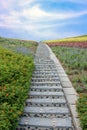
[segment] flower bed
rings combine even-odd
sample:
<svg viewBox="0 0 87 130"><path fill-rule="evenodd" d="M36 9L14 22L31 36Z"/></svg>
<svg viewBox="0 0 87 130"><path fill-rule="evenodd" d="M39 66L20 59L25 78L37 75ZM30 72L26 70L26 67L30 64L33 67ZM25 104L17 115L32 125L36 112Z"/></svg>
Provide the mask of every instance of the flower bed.
<svg viewBox="0 0 87 130"><path fill-rule="evenodd" d="M87 41L82 41L84 42L47 42L47 43L50 47L55 46L64 46L67 47L65 46L70 47L74 47L87 48Z"/></svg>

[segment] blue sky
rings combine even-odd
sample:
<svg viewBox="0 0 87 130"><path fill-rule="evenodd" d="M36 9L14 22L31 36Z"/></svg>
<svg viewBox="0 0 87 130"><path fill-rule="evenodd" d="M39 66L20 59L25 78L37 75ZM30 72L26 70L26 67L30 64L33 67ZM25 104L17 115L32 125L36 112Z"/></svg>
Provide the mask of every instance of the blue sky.
<svg viewBox="0 0 87 130"><path fill-rule="evenodd" d="M41 41L39 40L55 39L59 39L61 38L74 36L87 34L87 0L0 0L0 36L5 37L16 38L23 39L36 40Z"/></svg>

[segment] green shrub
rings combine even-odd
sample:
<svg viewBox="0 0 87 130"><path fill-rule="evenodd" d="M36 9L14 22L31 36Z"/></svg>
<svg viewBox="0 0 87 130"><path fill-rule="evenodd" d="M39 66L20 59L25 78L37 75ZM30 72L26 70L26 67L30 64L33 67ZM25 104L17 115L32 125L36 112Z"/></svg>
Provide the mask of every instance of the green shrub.
<svg viewBox="0 0 87 130"><path fill-rule="evenodd" d="M30 55L28 55L18 54L9 50L5 49L1 47L0 48L0 130L15 130L15 129L17 125L18 120L21 115L23 111L24 105L24 103L28 95L29 88L31 80L32 73L34 69L33 57Z"/></svg>

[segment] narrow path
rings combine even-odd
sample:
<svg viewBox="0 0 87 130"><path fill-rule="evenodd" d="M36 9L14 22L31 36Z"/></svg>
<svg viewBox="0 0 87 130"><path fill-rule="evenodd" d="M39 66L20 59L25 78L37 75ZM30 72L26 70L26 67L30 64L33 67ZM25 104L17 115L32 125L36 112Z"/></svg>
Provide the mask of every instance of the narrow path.
<svg viewBox="0 0 87 130"><path fill-rule="evenodd" d="M49 50L46 45L40 43L37 49L35 60L35 64L36 68L33 74L32 78L31 89L29 95L30 95L29 99L26 100L26 106L24 110L24 113L21 119L20 120L17 130L75 130L73 124L71 115L63 89L58 73L57 68L53 60L51 59Z"/></svg>

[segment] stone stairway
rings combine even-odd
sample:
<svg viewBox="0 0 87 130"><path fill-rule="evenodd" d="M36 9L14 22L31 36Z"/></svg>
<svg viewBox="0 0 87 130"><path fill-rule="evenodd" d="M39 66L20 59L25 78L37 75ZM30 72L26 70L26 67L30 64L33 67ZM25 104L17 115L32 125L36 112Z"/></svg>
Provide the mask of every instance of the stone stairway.
<svg viewBox="0 0 87 130"><path fill-rule="evenodd" d="M35 58L35 65L36 67L34 72L32 76L31 88L29 94L29 99L26 100L26 106L24 110L23 116L21 118L19 122L19 127L18 125L17 130L75 130L73 124L71 114L63 90L58 74L56 66L54 62L50 57L49 51L46 45L42 44L38 44L40 45L38 46Z"/></svg>

